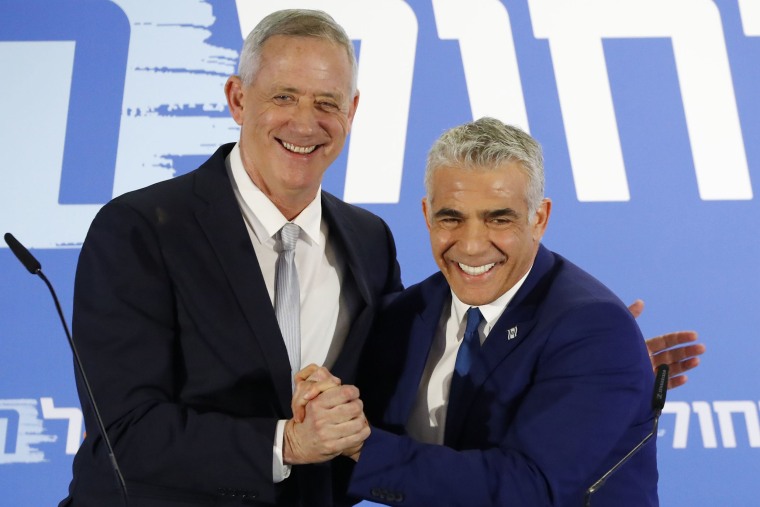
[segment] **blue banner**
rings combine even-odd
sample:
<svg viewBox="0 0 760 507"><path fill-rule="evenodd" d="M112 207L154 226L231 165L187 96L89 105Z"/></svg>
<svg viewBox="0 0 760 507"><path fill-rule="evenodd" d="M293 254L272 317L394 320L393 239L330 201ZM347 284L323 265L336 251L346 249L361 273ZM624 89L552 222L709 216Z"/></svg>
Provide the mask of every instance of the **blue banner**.
<svg viewBox="0 0 760 507"><path fill-rule="evenodd" d="M639 321L646 336L683 329L696 329L709 350L685 387L670 392L658 435L661 504L667 506L755 505L758 494L756 465L760 457L760 385L753 361L760 356L760 341L754 337L760 318L753 295L760 286L760 243L747 227L760 213L754 198L753 177L760 165L760 0L169 0L60 0L38 1L1 0L0 15L0 233L11 232L32 250L57 290L69 319L78 251L95 212L113 196L194 170L221 144L238 139L238 127L229 116L222 86L235 71L243 36L269 11L290 7L320 8L332 14L354 39L359 57L360 103L347 148L325 177L324 189L385 217L396 236L405 285L418 281L435 271L420 205L426 150L444 129L487 114L529 130L545 149L547 194L555 204L544 243L595 275L627 301L644 298L647 309ZM71 477L71 462L85 431L74 385L71 353L45 286L27 273L3 244L0 254L0 482L4 506L51 506L64 497Z"/></svg>

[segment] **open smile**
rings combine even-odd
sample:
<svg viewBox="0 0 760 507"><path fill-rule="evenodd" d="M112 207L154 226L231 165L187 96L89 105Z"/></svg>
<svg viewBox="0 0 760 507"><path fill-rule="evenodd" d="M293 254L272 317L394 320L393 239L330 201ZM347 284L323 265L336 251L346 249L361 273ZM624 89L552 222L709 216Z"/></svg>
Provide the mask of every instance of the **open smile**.
<svg viewBox="0 0 760 507"><path fill-rule="evenodd" d="M466 274L472 276L478 276L483 274L491 270L497 263L490 263L479 266L471 266L458 262L457 264L462 271Z"/></svg>
<svg viewBox="0 0 760 507"><path fill-rule="evenodd" d="M299 146L279 139L281 145L287 150L293 153L302 155L306 155L310 154L316 150L321 145L303 146Z"/></svg>

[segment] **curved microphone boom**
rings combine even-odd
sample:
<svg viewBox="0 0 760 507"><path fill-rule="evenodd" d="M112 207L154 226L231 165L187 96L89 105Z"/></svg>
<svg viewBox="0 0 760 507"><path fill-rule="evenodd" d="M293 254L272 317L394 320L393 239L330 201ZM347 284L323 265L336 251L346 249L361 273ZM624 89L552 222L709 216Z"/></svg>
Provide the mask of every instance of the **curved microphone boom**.
<svg viewBox="0 0 760 507"><path fill-rule="evenodd" d="M124 506L128 507L128 496L125 481L116 460L112 446L96 403L94 397L93 392L88 381L79 355L71 335L54 288L42 271L40 262L10 233L5 233L4 239L9 248L29 272L40 277L47 286L52 296L60 319L64 329L75 360L76 367L82 379L88 398L93 410L99 430L107 447L109 459L119 484L122 495Z"/></svg>
<svg viewBox="0 0 760 507"><path fill-rule="evenodd" d="M597 491L605 484L606 480L635 454L656 434L660 415L665 404L669 374L669 365L663 364L657 368L652 401L652 408L655 414L654 419L653 428L651 432L645 436L643 440L618 462L598 480L586 490L584 506L591 507L591 495Z"/></svg>

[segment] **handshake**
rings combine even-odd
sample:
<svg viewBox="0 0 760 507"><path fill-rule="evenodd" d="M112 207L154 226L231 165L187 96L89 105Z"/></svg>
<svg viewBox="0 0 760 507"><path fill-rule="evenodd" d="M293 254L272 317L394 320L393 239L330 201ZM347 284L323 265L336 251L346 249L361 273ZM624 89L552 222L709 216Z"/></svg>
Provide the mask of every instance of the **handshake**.
<svg viewBox="0 0 760 507"><path fill-rule="evenodd" d="M291 404L293 416L286 424L284 436L283 459L286 464L294 465L325 462L337 456L342 455L358 461L363 442L370 436L370 428L364 412L358 388L351 385L341 385L340 379L332 375L328 369L311 364L295 374L295 388Z"/></svg>

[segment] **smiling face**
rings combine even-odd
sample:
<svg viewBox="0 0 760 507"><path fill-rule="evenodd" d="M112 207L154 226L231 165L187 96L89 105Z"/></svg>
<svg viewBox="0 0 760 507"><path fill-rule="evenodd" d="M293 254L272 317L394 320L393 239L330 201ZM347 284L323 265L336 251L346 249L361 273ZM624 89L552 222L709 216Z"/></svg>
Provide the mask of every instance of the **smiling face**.
<svg viewBox="0 0 760 507"><path fill-rule="evenodd" d="M525 197L528 177L517 162L509 162L496 169L476 168L472 170L446 166L438 168L432 175L430 198L423 199L423 207L430 235L433 256L453 291L464 304L479 306L493 302L515 285L525 274L532 264L547 224L551 206L550 199L544 199L534 215L530 214Z"/></svg>
<svg viewBox="0 0 760 507"><path fill-rule="evenodd" d="M350 129L358 102L358 92L352 93L352 68L345 49L332 42L314 37L297 37L278 35L270 38L264 43L253 82L246 87L237 75L230 78L224 88L232 116L241 127L240 148L244 167L254 183L263 191L288 219L294 218L315 196L325 171L341 152Z"/></svg>

